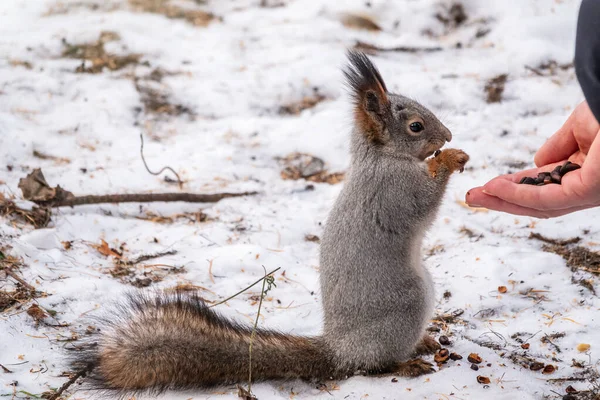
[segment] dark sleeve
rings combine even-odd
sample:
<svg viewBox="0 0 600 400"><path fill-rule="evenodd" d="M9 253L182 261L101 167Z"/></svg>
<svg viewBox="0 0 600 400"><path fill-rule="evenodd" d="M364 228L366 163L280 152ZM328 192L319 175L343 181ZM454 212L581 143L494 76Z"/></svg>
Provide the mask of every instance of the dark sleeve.
<svg viewBox="0 0 600 400"><path fill-rule="evenodd" d="M600 0L583 0L581 5L578 19L576 39L575 64L575 70L580 85L591 110L598 121L600 121Z"/></svg>

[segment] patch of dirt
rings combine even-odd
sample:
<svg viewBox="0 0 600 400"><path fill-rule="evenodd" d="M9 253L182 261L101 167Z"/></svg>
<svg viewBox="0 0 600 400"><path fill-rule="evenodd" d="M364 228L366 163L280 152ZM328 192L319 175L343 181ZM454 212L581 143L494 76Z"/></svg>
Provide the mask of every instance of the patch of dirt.
<svg viewBox="0 0 600 400"><path fill-rule="evenodd" d="M82 64L76 68L75 72L80 73L100 73L106 68L112 71L120 70L129 65L135 64L139 64L141 55L136 54L117 55L105 52L104 44L113 41L118 41L120 38L117 33L108 31L102 31L97 41L91 43L71 44L67 42L64 38L62 40L64 48L62 57L78 59L82 60Z"/></svg>
<svg viewBox="0 0 600 400"><path fill-rule="evenodd" d="M486 99L487 103L497 103L502 101L502 96L505 89L505 83L506 85L508 74L501 74L489 80L486 84L484 89L487 95Z"/></svg>
<svg viewBox="0 0 600 400"><path fill-rule="evenodd" d="M144 112L148 114L175 116L186 114L193 117L194 113L189 107L172 102L168 93L165 87L158 84L154 81L149 80L135 79L134 81L135 87L140 96L140 100L144 107Z"/></svg>
<svg viewBox="0 0 600 400"><path fill-rule="evenodd" d="M298 115L304 110L313 108L320 103L329 99L327 97L319 93L318 88L313 88L313 94L308 96L303 97L302 99L296 102L291 102L281 106L277 112L281 115Z"/></svg>
<svg viewBox="0 0 600 400"><path fill-rule="evenodd" d="M16 305L19 306L26 303L31 300L35 298L35 294L21 285L17 284L15 288L6 290L7 289L0 288L0 312L4 312L11 309Z"/></svg>
<svg viewBox="0 0 600 400"><path fill-rule="evenodd" d="M345 173L341 172L333 173L329 173L325 168L325 162L320 158L304 153L292 153L284 157L276 159L284 166L281 172L282 179L287 180L294 180L305 179L314 182L336 184L344 180Z"/></svg>
<svg viewBox="0 0 600 400"><path fill-rule="evenodd" d="M442 5L442 10L435 14L435 18L443 24L447 30L452 30L458 28L468 20L468 16L465 11L463 4L459 2L454 2L449 5Z"/></svg>
<svg viewBox="0 0 600 400"><path fill-rule="evenodd" d="M596 275L600 275L600 253L588 249L582 246L569 247L561 244L557 244L553 245L545 245L541 248L545 251L557 254L564 258L568 267L573 271L582 270Z"/></svg>
<svg viewBox="0 0 600 400"><path fill-rule="evenodd" d="M528 238L535 239L548 243L542 246L542 250L562 256L565 260L568 267L574 272L579 270L591 273L595 275L600 275L600 253L581 246L573 246L581 241L581 238L577 237L566 239L554 239L546 237L538 233L532 232Z"/></svg>
<svg viewBox="0 0 600 400"><path fill-rule="evenodd" d="M117 2L113 0L104 0L95 2L89 1L58 1L51 5L43 15L45 17L57 15L63 15L79 11L90 11L109 12L117 10L121 8L121 5Z"/></svg>
<svg viewBox="0 0 600 400"><path fill-rule="evenodd" d="M173 4L170 0L129 0L129 3L132 9L136 11L160 14L171 19L182 19L195 26L204 27L211 23L213 20L218 19L214 14L195 8L193 2L185 6L185 7Z"/></svg>

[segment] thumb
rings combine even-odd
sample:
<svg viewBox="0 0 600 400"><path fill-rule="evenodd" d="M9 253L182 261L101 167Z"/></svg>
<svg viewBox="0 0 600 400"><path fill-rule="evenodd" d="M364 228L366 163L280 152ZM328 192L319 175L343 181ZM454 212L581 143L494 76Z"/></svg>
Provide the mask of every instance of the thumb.
<svg viewBox="0 0 600 400"><path fill-rule="evenodd" d="M572 114L558 131L548 139L544 145L539 149L534 158L535 165L539 167L567 159L578 150L578 145L573 133L574 117Z"/></svg>

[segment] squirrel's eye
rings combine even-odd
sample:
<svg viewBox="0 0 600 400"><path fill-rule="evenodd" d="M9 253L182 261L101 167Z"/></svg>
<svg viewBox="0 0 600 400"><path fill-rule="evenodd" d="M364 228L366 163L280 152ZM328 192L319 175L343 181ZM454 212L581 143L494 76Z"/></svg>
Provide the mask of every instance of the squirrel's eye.
<svg viewBox="0 0 600 400"><path fill-rule="evenodd" d="M410 124L409 127L411 131L416 133L421 131L424 130L424 127L422 123L418 122L414 122Z"/></svg>

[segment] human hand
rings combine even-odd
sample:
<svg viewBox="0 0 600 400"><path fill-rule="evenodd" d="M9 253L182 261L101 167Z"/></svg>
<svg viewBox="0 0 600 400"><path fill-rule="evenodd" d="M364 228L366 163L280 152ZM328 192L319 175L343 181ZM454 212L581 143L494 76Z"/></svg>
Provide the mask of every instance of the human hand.
<svg viewBox="0 0 600 400"><path fill-rule="evenodd" d="M600 205L600 125L589 108L587 101L578 105L562 127L539 149L534 159L537 168L497 177L483 186L471 189L466 195L466 203L473 207L481 207L513 214L545 218L555 217ZM518 183L524 176L535 177L539 172L551 172L556 165L563 164L566 160L579 164L582 168L568 173L562 179L561 184L550 184L542 186L523 185Z"/></svg>

